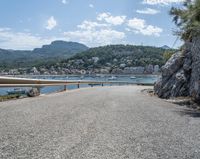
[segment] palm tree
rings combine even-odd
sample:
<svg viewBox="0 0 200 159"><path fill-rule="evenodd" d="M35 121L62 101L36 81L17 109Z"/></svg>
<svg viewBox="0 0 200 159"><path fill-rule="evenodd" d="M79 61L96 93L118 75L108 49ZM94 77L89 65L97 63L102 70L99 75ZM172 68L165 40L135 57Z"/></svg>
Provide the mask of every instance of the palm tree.
<svg viewBox="0 0 200 159"><path fill-rule="evenodd" d="M193 37L199 35L200 35L200 0L196 0L190 1L192 0L188 0L184 2L183 8L178 8L172 7L170 13L173 17L173 20L178 27L179 29L176 33L184 40L192 40Z"/></svg>

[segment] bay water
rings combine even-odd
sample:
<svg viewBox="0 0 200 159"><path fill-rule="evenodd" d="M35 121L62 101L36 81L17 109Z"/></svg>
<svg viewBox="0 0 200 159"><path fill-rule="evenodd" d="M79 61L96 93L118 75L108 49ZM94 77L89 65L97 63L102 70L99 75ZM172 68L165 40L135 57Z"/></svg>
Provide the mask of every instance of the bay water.
<svg viewBox="0 0 200 159"><path fill-rule="evenodd" d="M153 84L158 80L159 76L157 75L112 75L99 75L87 76L69 75L70 76L64 75L66 76L21 76L21 77L34 79L38 79L55 80L81 80L100 81L106 81L123 82L127 82L135 84L142 84L140 83L149 84ZM46 94L60 91L64 89L64 86L49 86L47 87L43 87L41 88L41 92L42 94ZM15 88L11 87L13 88L0 88L0 95L6 95L8 90L12 90ZM78 88L77 85L68 85L67 88L69 90L76 89ZM80 88L89 87L91 86L87 84L82 84L81 83ZM31 89L29 88L23 88L26 89Z"/></svg>

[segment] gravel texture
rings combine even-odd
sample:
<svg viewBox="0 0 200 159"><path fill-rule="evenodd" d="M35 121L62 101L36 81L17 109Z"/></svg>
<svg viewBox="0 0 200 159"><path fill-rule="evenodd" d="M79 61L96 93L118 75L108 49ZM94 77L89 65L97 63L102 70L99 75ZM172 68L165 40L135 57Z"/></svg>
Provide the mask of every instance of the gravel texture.
<svg viewBox="0 0 200 159"><path fill-rule="evenodd" d="M111 87L101 87L87 88L37 97L5 102L0 103L0 158L4 159L38 158L47 159L135 159L200 159L200 113L188 109L159 99L141 92L142 89L146 89L151 87L139 86L115 86Z"/></svg>

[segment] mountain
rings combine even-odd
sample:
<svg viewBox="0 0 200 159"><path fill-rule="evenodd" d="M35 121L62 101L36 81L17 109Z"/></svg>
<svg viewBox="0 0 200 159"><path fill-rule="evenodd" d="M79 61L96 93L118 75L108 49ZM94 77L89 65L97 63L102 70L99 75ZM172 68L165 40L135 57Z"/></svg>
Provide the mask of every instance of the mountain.
<svg viewBox="0 0 200 159"><path fill-rule="evenodd" d="M48 45L44 45L40 48L37 48L32 51L28 50L24 51L18 50L10 50L0 49L0 68L13 68L26 67L52 62L56 62L60 60L66 59L74 55L83 51L87 51L88 47L82 44L74 42L57 41L53 41L52 43Z"/></svg>
<svg viewBox="0 0 200 159"><path fill-rule="evenodd" d="M88 47L82 44L75 42L58 41L54 41L49 45L43 45L42 48L37 48L32 51L35 54L37 54L41 56L50 57L57 57L59 56L64 57L68 57L75 54L76 53L78 53L84 51L88 49Z"/></svg>
<svg viewBox="0 0 200 159"><path fill-rule="evenodd" d="M169 46L165 45L160 48L162 48L167 50L171 49Z"/></svg>

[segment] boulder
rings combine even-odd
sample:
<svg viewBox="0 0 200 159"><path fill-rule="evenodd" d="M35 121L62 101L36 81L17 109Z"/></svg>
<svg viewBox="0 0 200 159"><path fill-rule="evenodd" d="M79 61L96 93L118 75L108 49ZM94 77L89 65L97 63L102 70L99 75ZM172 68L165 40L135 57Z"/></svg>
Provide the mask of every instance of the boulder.
<svg viewBox="0 0 200 159"><path fill-rule="evenodd" d="M183 64L183 57L182 52L178 52L173 55L172 56L167 62L161 69L162 75L164 77L170 77L176 72L180 69Z"/></svg>
<svg viewBox="0 0 200 159"><path fill-rule="evenodd" d="M163 98L167 98L181 96L185 96L189 95L187 83L188 83L188 79L187 74L186 75L184 68L183 70L184 60L184 55L181 53L183 52L176 52L161 69L162 74L160 79L156 82L154 88L155 92L159 97Z"/></svg>
<svg viewBox="0 0 200 159"><path fill-rule="evenodd" d="M38 88L34 88L30 89L27 93L27 96L30 97L35 97L40 95L40 92Z"/></svg>

